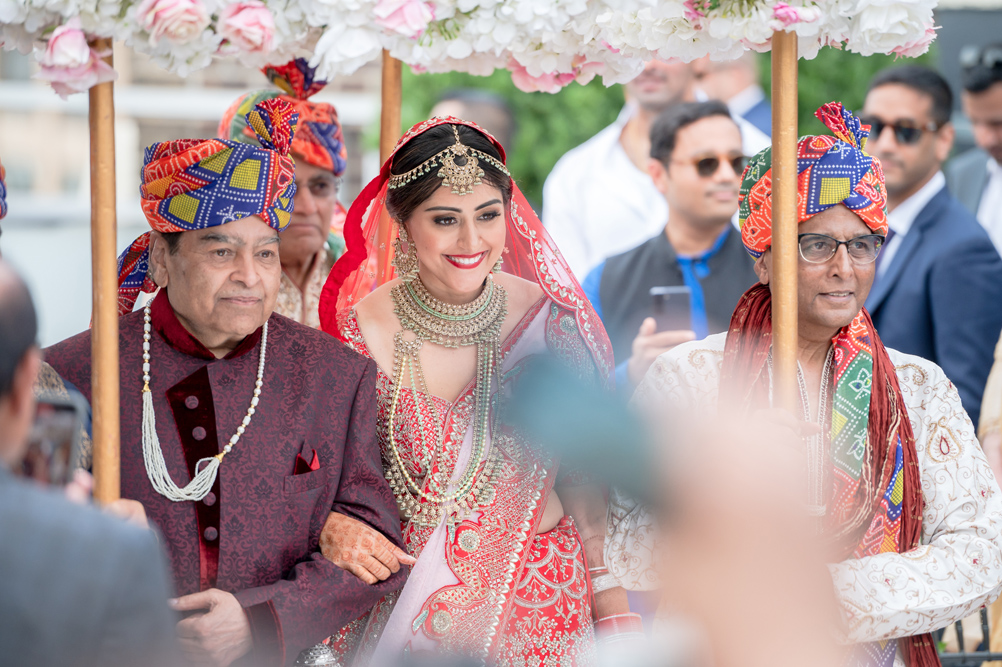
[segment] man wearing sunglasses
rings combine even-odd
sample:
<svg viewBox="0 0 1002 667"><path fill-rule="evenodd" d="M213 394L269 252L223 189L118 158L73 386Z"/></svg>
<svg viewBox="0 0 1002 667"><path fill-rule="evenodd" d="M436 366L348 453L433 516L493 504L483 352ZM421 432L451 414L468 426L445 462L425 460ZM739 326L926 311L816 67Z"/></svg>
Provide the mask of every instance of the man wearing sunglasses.
<svg viewBox="0 0 1002 667"><path fill-rule="evenodd" d="M950 121L953 99L948 83L937 73L921 66L904 66L881 71L870 84L860 121L871 126L866 152L880 159L886 179L889 230L885 247L877 260L875 284L865 303L887 346L934 361L957 386L965 408L976 425L979 415L981 398L1002 324L1002 260L979 222L949 191L941 168L953 145L954 129Z"/></svg>
<svg viewBox="0 0 1002 667"><path fill-rule="evenodd" d="M961 96L963 109L970 122L977 147L955 158L949 166L947 175L950 191L977 217L980 224L986 228L998 251L1002 254L1002 43L981 48L973 45L961 51L962 80L963 90Z"/></svg>
<svg viewBox="0 0 1002 667"><path fill-rule="evenodd" d="M659 115L652 128L650 156L647 167L651 179L668 204L669 213L666 225L657 235L634 248L605 260L589 273L581 285L603 321L612 343L617 367L617 385L623 388L635 387L657 356L678 344L726 330L732 312L743 292L757 281L752 263L731 223L738 206L738 190L745 160L741 132L722 101L680 104ZM651 316L653 308L652 288L686 286L690 292L691 327L675 330L660 328Z"/></svg>

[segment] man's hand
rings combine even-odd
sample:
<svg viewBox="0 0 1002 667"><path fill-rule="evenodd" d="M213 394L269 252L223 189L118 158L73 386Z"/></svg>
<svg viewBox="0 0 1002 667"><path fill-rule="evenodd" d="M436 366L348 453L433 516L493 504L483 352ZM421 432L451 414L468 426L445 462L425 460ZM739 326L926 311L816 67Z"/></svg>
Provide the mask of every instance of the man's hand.
<svg viewBox="0 0 1002 667"><path fill-rule="evenodd" d="M362 522L342 514L331 512L321 533L320 542L321 551L325 557L336 565L350 572L363 581L371 585L388 578L399 570L401 565L413 565L418 561L397 547L379 532Z"/></svg>
<svg viewBox="0 0 1002 667"><path fill-rule="evenodd" d="M653 318L649 317L642 322L637 336L632 343L632 353L627 366L627 375L631 384L635 386L640 383L647 371L659 355L681 344L695 339L695 333L690 330L674 330L658 332L656 323Z"/></svg>
<svg viewBox="0 0 1002 667"><path fill-rule="evenodd" d="M131 524L146 529L150 529L144 507L139 501L127 499L118 499L103 506L102 508L106 513L120 518Z"/></svg>
<svg viewBox="0 0 1002 667"><path fill-rule="evenodd" d="M194 664L216 667L226 667L252 649L252 637L250 625L242 606L232 594L216 589L209 590L181 597L170 601L172 610L184 612L189 611L206 610L206 613L196 613L178 622L176 630L180 645L185 654Z"/></svg>

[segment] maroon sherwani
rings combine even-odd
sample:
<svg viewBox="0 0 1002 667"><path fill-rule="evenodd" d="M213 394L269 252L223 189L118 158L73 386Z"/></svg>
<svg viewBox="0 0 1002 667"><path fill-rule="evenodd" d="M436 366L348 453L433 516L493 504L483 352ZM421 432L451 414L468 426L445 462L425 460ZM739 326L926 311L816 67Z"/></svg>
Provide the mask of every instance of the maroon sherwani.
<svg viewBox="0 0 1002 667"><path fill-rule="evenodd" d="M120 319L122 497L140 501L165 538L178 594L184 595L214 587L234 594L248 612L255 646L247 662L264 665L293 664L302 649L312 646L369 610L378 599L404 585L403 572L373 587L326 560L318 550L320 532L331 509L361 519L400 545L400 525L396 505L383 473L376 433L375 365L330 336L273 313L270 319L261 400L244 435L222 462L212 491L200 502L173 502L155 492L145 470L141 439L143 313L137 311ZM187 484L199 459L217 454L236 431L251 402L259 359L261 328L248 337L224 359L217 359L182 327L162 290L152 303L151 387L158 434L168 471L179 488ZM45 358L61 375L91 398L91 335L86 331L46 350Z"/></svg>

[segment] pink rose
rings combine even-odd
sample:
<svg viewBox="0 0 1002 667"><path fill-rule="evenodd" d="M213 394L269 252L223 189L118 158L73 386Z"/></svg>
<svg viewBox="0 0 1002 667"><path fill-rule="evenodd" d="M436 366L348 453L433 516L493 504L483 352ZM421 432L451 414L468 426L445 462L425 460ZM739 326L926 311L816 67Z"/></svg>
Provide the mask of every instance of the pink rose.
<svg viewBox="0 0 1002 667"><path fill-rule="evenodd" d="M381 0L373 10L376 17L374 22L378 25L413 39L420 37L434 17L434 8L432 4L421 0Z"/></svg>
<svg viewBox="0 0 1002 667"><path fill-rule="evenodd" d="M924 35L913 41L893 49L893 53L898 57L909 57L913 58L921 55L927 52L930 45L936 36L936 28L930 23L926 28Z"/></svg>
<svg viewBox="0 0 1002 667"><path fill-rule="evenodd" d="M115 70L102 59L107 53L99 53L90 47L85 34L80 27L79 17L74 17L65 24L55 29L49 38L45 51L39 60L40 68L36 78L49 81L55 92L65 99L71 94L85 91L99 83L116 80L117 76Z"/></svg>
<svg viewBox="0 0 1002 667"><path fill-rule="evenodd" d="M775 29L782 29L797 23L809 23L820 19L821 15L819 8L796 7L792 7L785 2L777 2L773 8L773 20Z"/></svg>
<svg viewBox="0 0 1002 667"><path fill-rule="evenodd" d="M520 64L512 58L507 65L512 74L512 80L516 87L525 92L541 92L556 93L576 78L576 73L547 73L537 76L530 75L524 66Z"/></svg>
<svg viewBox="0 0 1002 667"><path fill-rule="evenodd" d="M182 44L193 40L209 26L210 20L209 14L199 0L143 0L137 11L137 19L140 25L150 36L150 44L157 44L161 38L165 38L177 44Z"/></svg>
<svg viewBox="0 0 1002 667"><path fill-rule="evenodd" d="M243 0L226 6L220 15L217 28L220 35L226 42L242 51L252 53L264 53L272 50L275 26L272 14L265 4L257 0Z"/></svg>

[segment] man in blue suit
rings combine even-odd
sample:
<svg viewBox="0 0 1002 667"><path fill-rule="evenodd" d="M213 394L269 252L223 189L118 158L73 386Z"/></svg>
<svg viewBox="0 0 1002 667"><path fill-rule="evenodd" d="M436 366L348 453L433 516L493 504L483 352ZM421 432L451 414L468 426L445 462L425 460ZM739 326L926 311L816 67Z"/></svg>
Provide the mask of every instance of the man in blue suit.
<svg viewBox="0 0 1002 667"><path fill-rule="evenodd" d="M887 181L889 234L878 262L876 280L866 304L886 346L926 358L940 365L959 391L965 410L977 424L981 399L1002 324L1002 260L985 231L970 212L948 192L941 167L952 147L955 131L949 120L953 101L949 85L938 73L920 66L904 66L881 71L870 84L861 119L872 128L865 150L880 159Z"/></svg>

